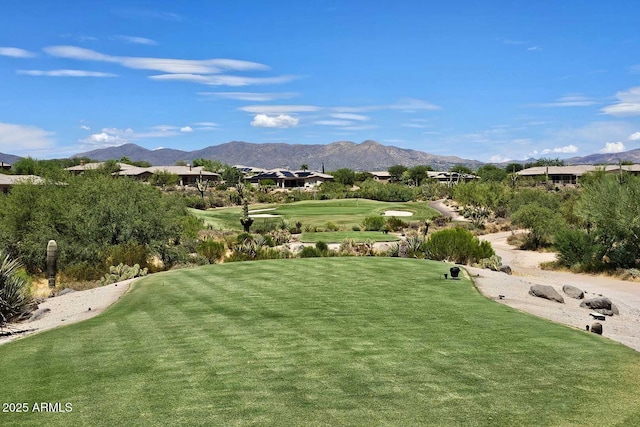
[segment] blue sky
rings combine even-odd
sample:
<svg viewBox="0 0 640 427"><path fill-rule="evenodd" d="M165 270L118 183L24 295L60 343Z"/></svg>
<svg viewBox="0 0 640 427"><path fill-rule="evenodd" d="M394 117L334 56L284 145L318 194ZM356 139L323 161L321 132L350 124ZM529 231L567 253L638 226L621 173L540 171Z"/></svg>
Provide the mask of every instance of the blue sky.
<svg viewBox="0 0 640 427"><path fill-rule="evenodd" d="M0 152L39 158L66 157L79 152L132 142L150 149L163 147L190 151L231 141L319 144L372 139L384 144L485 161L547 157L559 158L640 148L640 2L623 0L608 2L587 0L539 1L416 1L412 0L216 1L89 1L3 0L0 15Z"/></svg>

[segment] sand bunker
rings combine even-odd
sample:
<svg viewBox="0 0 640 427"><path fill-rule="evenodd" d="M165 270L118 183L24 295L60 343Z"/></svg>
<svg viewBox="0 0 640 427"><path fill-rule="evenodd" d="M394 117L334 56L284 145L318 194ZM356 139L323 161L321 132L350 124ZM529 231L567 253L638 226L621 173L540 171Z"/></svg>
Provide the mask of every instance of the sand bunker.
<svg viewBox="0 0 640 427"><path fill-rule="evenodd" d="M406 217L413 216L413 213L411 212L405 211L389 210L384 213L384 216L389 216Z"/></svg>
<svg viewBox="0 0 640 427"><path fill-rule="evenodd" d="M249 214L260 212L271 211L275 210L277 208L265 208L261 209L249 210Z"/></svg>

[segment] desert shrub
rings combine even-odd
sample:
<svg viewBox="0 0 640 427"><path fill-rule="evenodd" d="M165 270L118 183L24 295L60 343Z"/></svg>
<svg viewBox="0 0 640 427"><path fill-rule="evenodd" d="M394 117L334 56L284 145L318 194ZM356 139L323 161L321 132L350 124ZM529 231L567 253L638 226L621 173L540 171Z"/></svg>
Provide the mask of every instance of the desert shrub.
<svg viewBox="0 0 640 427"><path fill-rule="evenodd" d="M166 269L170 269L176 266L181 265L185 265L190 263L190 252L183 247L179 246L163 246L160 251L160 258L165 268Z"/></svg>
<svg viewBox="0 0 640 427"><path fill-rule="evenodd" d="M198 255L205 257L210 263L214 263L219 261L224 258L226 251L225 243L220 241L210 240L207 240L198 242L197 251Z"/></svg>
<svg viewBox="0 0 640 427"><path fill-rule="evenodd" d="M9 256L0 251L0 259L2 259L0 266L0 326L9 321L20 314L29 302L30 298L28 290L28 284L23 275L18 273L22 267L20 263L16 260L12 260Z"/></svg>
<svg viewBox="0 0 640 427"><path fill-rule="evenodd" d="M408 223L404 221L399 218L393 216L388 218L387 217L386 223L390 230L395 231L400 231L403 229L408 227Z"/></svg>
<svg viewBox="0 0 640 427"><path fill-rule="evenodd" d="M317 248L312 246L305 246L299 254L300 258L322 257L323 255L321 251Z"/></svg>
<svg viewBox="0 0 640 427"><path fill-rule="evenodd" d="M425 244L425 251L428 258L436 260L444 260L464 264L476 262L481 259L490 257L495 254L489 242L481 241L470 232L459 227L439 231L431 234Z"/></svg>
<svg viewBox="0 0 640 427"><path fill-rule="evenodd" d="M588 270L592 267L597 256L598 248L596 243L590 235L583 230L564 228L557 231L554 237L558 260L563 266L571 268Z"/></svg>
<svg viewBox="0 0 640 427"><path fill-rule="evenodd" d="M291 238L291 233L287 230L279 229L281 230L275 230L270 232L269 235L275 245L281 245L289 242Z"/></svg>
<svg viewBox="0 0 640 427"><path fill-rule="evenodd" d="M291 258L291 252L287 250L283 249L268 248L262 248L262 249L258 251L256 259L260 260L273 259L286 259Z"/></svg>
<svg viewBox="0 0 640 427"><path fill-rule="evenodd" d="M386 221L384 216L368 216L363 221L363 226L366 231L382 231L385 226Z"/></svg>
<svg viewBox="0 0 640 427"><path fill-rule="evenodd" d="M249 233L241 233L237 235L236 240L237 243L242 243L246 241L247 240L252 240L253 238L253 236Z"/></svg>
<svg viewBox="0 0 640 427"><path fill-rule="evenodd" d="M106 265L110 266L119 264L132 265L138 264L143 268L147 267L149 254L146 246L133 242L127 242L118 245L109 247L105 253Z"/></svg>
<svg viewBox="0 0 640 427"><path fill-rule="evenodd" d="M423 257L425 252L424 243L425 245L425 238L421 235L413 231L406 235L407 255L410 257Z"/></svg>
<svg viewBox="0 0 640 427"><path fill-rule="evenodd" d="M186 196L184 199L187 207L193 208L194 209L203 210L207 209L207 201L201 197L199 196L194 195L192 196Z"/></svg>
<svg viewBox="0 0 640 427"><path fill-rule="evenodd" d="M328 221L325 225L326 232L327 231L329 232L334 231L338 231L339 229L339 227L334 223L330 221Z"/></svg>
<svg viewBox="0 0 640 427"><path fill-rule="evenodd" d="M137 264L130 266L121 263L116 266L112 266L109 268L109 272L101 281L101 285L106 285L119 282L125 280L146 276L148 272L147 268L142 268Z"/></svg>
<svg viewBox="0 0 640 427"><path fill-rule="evenodd" d="M433 219L433 224L436 226L440 227L444 227L447 223L451 222L451 217L446 217L441 215Z"/></svg>
<svg viewBox="0 0 640 427"><path fill-rule="evenodd" d="M341 242L339 251L341 255L355 255L356 251L356 243L355 239L350 238L346 238Z"/></svg>
<svg viewBox="0 0 640 427"><path fill-rule="evenodd" d="M355 225L353 226L352 227L352 231L356 231L357 232L361 231L361 230L360 226L356 225Z"/></svg>
<svg viewBox="0 0 640 427"><path fill-rule="evenodd" d="M60 272L69 279L73 281L91 281L98 280L108 271L104 264L99 262L79 261L65 266Z"/></svg>
<svg viewBox="0 0 640 427"><path fill-rule="evenodd" d="M328 251L328 245L326 242L322 241L318 241L317 243L316 241L316 248L322 252L325 253Z"/></svg>

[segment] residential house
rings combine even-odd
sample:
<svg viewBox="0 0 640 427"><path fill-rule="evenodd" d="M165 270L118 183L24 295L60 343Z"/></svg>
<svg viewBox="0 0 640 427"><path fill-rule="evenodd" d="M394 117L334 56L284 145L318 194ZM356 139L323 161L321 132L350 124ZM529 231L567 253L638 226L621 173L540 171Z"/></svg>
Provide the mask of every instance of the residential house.
<svg viewBox="0 0 640 427"><path fill-rule="evenodd" d="M622 171L636 175L640 175L640 165L635 164L633 165L585 165L563 166L541 166L524 169L515 174L522 177L530 177L535 178L559 185L575 185L579 183L581 177L589 172L602 171L606 173L619 173Z"/></svg>
<svg viewBox="0 0 640 427"><path fill-rule="evenodd" d="M34 175L10 175L0 174L0 192L7 194L13 186L18 184L27 182L40 183L44 182L42 178Z"/></svg>
<svg viewBox="0 0 640 427"><path fill-rule="evenodd" d="M310 188L315 187L327 181L333 181L333 176L314 171L291 171L284 169L272 169L250 176L245 177L245 181L255 184L259 184L263 181L270 180L274 182L278 188Z"/></svg>

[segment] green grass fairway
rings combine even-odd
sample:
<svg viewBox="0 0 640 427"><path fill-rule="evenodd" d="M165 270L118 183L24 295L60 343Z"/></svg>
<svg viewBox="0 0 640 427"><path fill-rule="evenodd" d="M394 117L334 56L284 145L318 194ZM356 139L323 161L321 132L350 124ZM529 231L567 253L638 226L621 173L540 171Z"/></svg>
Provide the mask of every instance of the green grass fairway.
<svg viewBox="0 0 640 427"><path fill-rule="evenodd" d="M350 231L341 231L337 232L309 232L302 233L300 238L301 242L317 243L318 241L322 241L326 243L341 243L346 238L350 238L360 243L369 240L376 242L382 242L399 241L398 237L392 234L385 234L381 232L365 231L358 232Z"/></svg>
<svg viewBox="0 0 640 427"><path fill-rule="evenodd" d="M412 212L413 216L400 218L406 222L419 221L436 217L440 213L427 206L427 202L382 202L364 199L341 199L337 200L309 201L296 202L279 205L250 205L251 210L257 209L276 208L274 210L261 213L278 215L289 220L293 226L295 221L301 221L304 227L324 227L329 220L337 225L350 229L355 225L360 225L366 216L377 216L388 210L399 210ZM205 211L191 210L196 216L203 219L205 223L219 229L242 230L239 220L242 214L242 207L234 208L221 208ZM256 222L260 222L262 218L256 218Z"/></svg>
<svg viewBox="0 0 640 427"><path fill-rule="evenodd" d="M1 401L6 403L71 402L71 413L0 413L0 425L69 426L214 426L247 425L299 426L371 425L420 426L640 425L640 354L606 338L541 320L483 298L468 280L444 281L447 264L413 259L355 257L264 261L224 264L158 274L140 280L115 306L96 318L0 346Z"/></svg>

